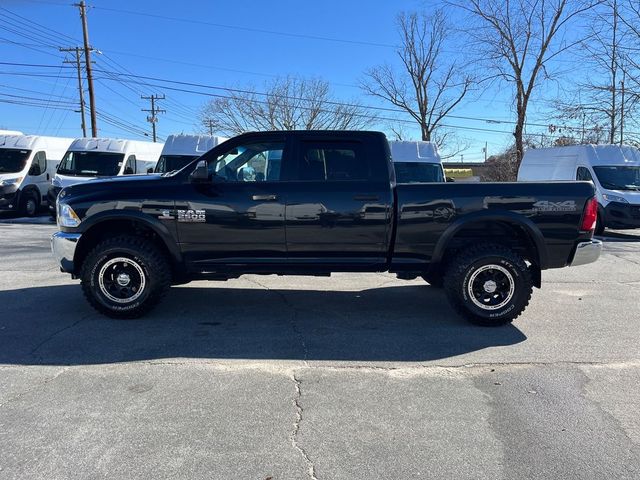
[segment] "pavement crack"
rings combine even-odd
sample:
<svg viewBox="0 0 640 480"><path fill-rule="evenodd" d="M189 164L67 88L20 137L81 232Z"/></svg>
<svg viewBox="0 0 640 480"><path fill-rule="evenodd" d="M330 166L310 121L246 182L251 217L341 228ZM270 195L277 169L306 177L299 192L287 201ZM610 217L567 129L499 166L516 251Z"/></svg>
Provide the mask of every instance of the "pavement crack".
<svg viewBox="0 0 640 480"><path fill-rule="evenodd" d="M318 480L316 475L315 466L306 450L298 443L298 435L303 418L304 409L301 407L300 400L302 395L301 390L301 381L297 378L294 372L291 377L295 387L295 395L293 401L296 415L292 431L290 435L290 441L294 449L300 453L304 460L307 466L307 473L310 479L314 480Z"/></svg>
<svg viewBox="0 0 640 480"><path fill-rule="evenodd" d="M276 294L288 309L292 311L292 315L289 319L290 325L302 348L303 357L302 360L305 366L308 366L308 350L304 335L303 334L299 327L298 322L300 311L295 305L293 305L283 292L279 290L273 290L266 285L254 279L247 278L247 280L272 293Z"/></svg>
<svg viewBox="0 0 640 480"><path fill-rule="evenodd" d="M45 379L32 387L12 397L7 399L2 403L0 403L0 409L9 403L14 402L19 400L25 396L39 388L43 387L55 380L71 367L65 367L60 370L50 377Z"/></svg>
<svg viewBox="0 0 640 480"><path fill-rule="evenodd" d="M31 356L35 356L36 352L44 345L50 341L58 335L76 326L80 323L88 319L90 315L86 315L81 318L73 323L57 330L52 333L32 349L30 353Z"/></svg>

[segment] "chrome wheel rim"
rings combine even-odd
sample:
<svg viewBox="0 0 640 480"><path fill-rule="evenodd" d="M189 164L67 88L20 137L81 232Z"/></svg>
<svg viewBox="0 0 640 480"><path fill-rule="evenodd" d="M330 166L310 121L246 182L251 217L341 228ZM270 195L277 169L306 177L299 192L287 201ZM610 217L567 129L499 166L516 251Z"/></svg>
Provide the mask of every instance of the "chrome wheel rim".
<svg viewBox="0 0 640 480"><path fill-rule="evenodd" d="M499 265L493 264L485 265L474 271L469 280L467 287L467 292L469 297L474 305L484 310L499 310L508 304L513 298L515 291L515 282L511 273L505 268Z"/></svg>
<svg viewBox="0 0 640 480"><path fill-rule="evenodd" d="M106 262L101 268L98 275L99 287L102 294L111 301L120 304L133 302L142 295L146 285L146 279L145 274L142 268L137 262L125 257L116 257Z"/></svg>

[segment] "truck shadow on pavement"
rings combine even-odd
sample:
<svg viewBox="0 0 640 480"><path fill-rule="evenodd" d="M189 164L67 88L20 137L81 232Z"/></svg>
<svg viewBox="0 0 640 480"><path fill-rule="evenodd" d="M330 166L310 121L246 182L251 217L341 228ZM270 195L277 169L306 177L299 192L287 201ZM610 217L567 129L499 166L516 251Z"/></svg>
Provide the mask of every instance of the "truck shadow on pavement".
<svg viewBox="0 0 640 480"><path fill-rule="evenodd" d="M258 360L395 361L416 362L446 358L494 346L515 345L527 337L514 325L497 328L484 328L471 325L452 311L442 291L423 285L394 286L354 291L288 290L219 287L173 287L162 305L141 320L112 320L98 314L90 308L82 296L79 285L64 285L0 291L0 302L4 311L0 321L0 364L77 365L182 358Z"/></svg>

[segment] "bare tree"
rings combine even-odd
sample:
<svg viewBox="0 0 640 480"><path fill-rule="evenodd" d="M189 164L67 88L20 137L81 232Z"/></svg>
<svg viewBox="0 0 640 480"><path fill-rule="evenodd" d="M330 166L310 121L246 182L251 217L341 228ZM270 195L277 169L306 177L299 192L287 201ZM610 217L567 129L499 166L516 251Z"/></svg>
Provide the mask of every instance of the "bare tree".
<svg viewBox="0 0 640 480"><path fill-rule="evenodd" d="M461 102L472 86L471 76L465 74L445 51L451 30L442 9L437 9L430 15L414 13L398 15L397 22L401 42L397 53L403 68L399 71L389 64L374 67L366 72L366 78L360 83L365 92L388 102L409 114L419 125L422 141L434 141L434 134L448 114ZM444 132L439 137L441 147L447 136Z"/></svg>
<svg viewBox="0 0 640 480"><path fill-rule="evenodd" d="M359 129L369 125L377 118L366 111L364 107L355 101L346 103L336 101L332 95L328 82L320 79L308 79L292 76L286 76L265 84L265 93L256 92L252 89L229 89L229 95L217 98L205 104L200 113L200 120L203 131L212 131L231 136L245 132L270 130Z"/></svg>
<svg viewBox="0 0 640 480"><path fill-rule="evenodd" d="M543 74L548 78L549 74L547 67L549 61L579 43L580 39L569 42L563 41L561 34L571 20L603 1L601 0L450 0L450 3L469 13L474 21L468 28L471 35L498 77L512 84L514 89L516 116L516 123L514 132L516 164L521 161L524 150L524 132L528 106L535 88L539 85Z"/></svg>
<svg viewBox="0 0 640 480"><path fill-rule="evenodd" d="M577 77L585 80L572 83L576 91L571 95L564 94L555 104L556 113L555 118L562 122L565 131L573 131L573 135L579 143L615 143L624 141L624 122L632 118L638 105L637 98L625 94L625 77L633 71L629 59L628 50L632 38L623 21L620 0L607 0L597 8L593 9L589 17L587 37L576 51L576 60L589 74Z"/></svg>

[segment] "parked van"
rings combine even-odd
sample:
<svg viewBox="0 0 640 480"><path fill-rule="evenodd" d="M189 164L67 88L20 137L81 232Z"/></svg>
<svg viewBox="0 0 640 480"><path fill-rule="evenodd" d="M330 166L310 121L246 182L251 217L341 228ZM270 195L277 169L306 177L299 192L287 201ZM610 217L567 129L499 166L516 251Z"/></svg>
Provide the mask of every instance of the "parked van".
<svg viewBox="0 0 640 480"><path fill-rule="evenodd" d="M11 130L4 130L0 129L0 135L24 135L24 133L19 131Z"/></svg>
<svg viewBox="0 0 640 480"><path fill-rule="evenodd" d="M202 135L170 135L166 140L159 160L155 168L155 173L165 173L181 169L192 161L219 144L227 140L225 137Z"/></svg>
<svg viewBox="0 0 640 480"><path fill-rule="evenodd" d="M40 206L47 202L47 193L56 167L73 141L71 138L65 138L25 135L0 135L0 210L14 210L31 217L36 214Z"/></svg>
<svg viewBox="0 0 640 480"><path fill-rule="evenodd" d="M48 194L50 213L55 217L55 200L61 189L72 184L79 183L100 178L115 176L152 173L156 165L163 147L163 143L157 143L119 139L99 138L84 138L73 141L58 167Z"/></svg>
<svg viewBox="0 0 640 480"><path fill-rule="evenodd" d="M405 183L445 182L445 176L441 158L437 150L436 145L430 142L420 141L390 141L389 143L396 175L396 183Z"/></svg>
<svg viewBox="0 0 640 480"><path fill-rule="evenodd" d="M580 145L554 148L531 149L527 150L522 161L518 174L518 181L571 180L586 180L595 183L599 209L596 233L601 234L605 227L620 229L640 228L640 150L634 147L611 145Z"/></svg>

